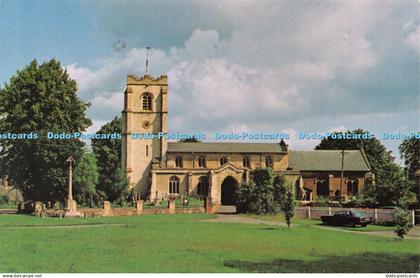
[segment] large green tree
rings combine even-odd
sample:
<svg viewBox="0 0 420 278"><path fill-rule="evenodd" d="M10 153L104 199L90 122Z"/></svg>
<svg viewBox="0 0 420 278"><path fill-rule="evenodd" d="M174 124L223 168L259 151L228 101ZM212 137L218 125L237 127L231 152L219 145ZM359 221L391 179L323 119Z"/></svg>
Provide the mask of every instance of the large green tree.
<svg viewBox="0 0 420 278"><path fill-rule="evenodd" d="M99 175L96 158L92 153L85 150L82 156L79 161L76 161L76 165L74 173L74 196L79 204L88 204L92 207L93 198L96 194L96 187L99 179Z"/></svg>
<svg viewBox="0 0 420 278"><path fill-rule="evenodd" d="M420 139L416 139L415 137L409 139L405 139L399 147L401 158L404 159L405 169L408 176L410 180L415 180L415 172L420 169Z"/></svg>
<svg viewBox="0 0 420 278"><path fill-rule="evenodd" d="M236 193L237 207L239 212L249 212L259 214L266 214L278 212L282 210L287 194L288 186L283 176L275 176L270 168L258 168L253 171L252 180L248 183L243 183L238 189Z"/></svg>
<svg viewBox="0 0 420 278"><path fill-rule="evenodd" d="M89 104L80 100L77 94L77 84L61 66L57 60L53 59L47 62L40 64L35 60L23 69L17 72L4 87L0 89L0 134L32 134L34 139L6 139L0 140L0 153L3 171L9 175L11 183L21 190L25 199L48 201L64 200L66 194L67 166L65 161L70 154L78 160L82 154L83 143L76 139L62 140L47 139L47 132L62 133L80 132L85 130L92 122L84 115Z"/></svg>
<svg viewBox="0 0 420 278"><path fill-rule="evenodd" d="M92 144L93 150L97 160L99 173L100 173L99 181L97 189L105 193L107 200L114 201L122 197L126 193L128 184L124 171L122 169L122 145L121 138L116 138L114 139L109 139L105 140L99 139L93 139ZM122 121L120 117L115 117L111 122L107 123L101 127L97 134L121 134L122 130Z"/></svg>
<svg viewBox="0 0 420 278"><path fill-rule="evenodd" d="M412 185L411 191L415 193L417 197L417 207L420 207L420 185L418 179L415 175L416 171L420 170L420 139L413 138L408 139L404 140L399 147L401 158L404 159L405 168L405 172Z"/></svg>

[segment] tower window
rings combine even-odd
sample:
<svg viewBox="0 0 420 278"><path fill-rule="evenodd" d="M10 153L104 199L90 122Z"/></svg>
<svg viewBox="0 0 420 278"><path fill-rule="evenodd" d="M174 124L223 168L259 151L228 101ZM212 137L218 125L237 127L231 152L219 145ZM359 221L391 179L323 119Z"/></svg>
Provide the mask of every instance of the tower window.
<svg viewBox="0 0 420 278"><path fill-rule="evenodd" d="M243 159L243 167L246 168L251 168L250 165L250 160L248 156L245 156Z"/></svg>
<svg viewBox="0 0 420 278"><path fill-rule="evenodd" d="M228 159L224 156L220 159L220 164L221 166L227 163L228 163Z"/></svg>
<svg viewBox="0 0 420 278"><path fill-rule="evenodd" d="M201 168L205 168L206 166L206 160L204 156L200 156L198 160L199 167Z"/></svg>
<svg viewBox="0 0 420 278"><path fill-rule="evenodd" d="M175 165L177 168L181 168L183 167L183 163L182 158L181 156L176 156L175 161Z"/></svg>
<svg viewBox="0 0 420 278"><path fill-rule="evenodd" d="M180 181L178 177L174 176L173 176L169 178L169 193L172 194L179 194L179 187Z"/></svg>
<svg viewBox="0 0 420 278"><path fill-rule="evenodd" d="M271 156L267 156L266 159L266 167L269 168L273 168L273 160Z"/></svg>
<svg viewBox="0 0 420 278"><path fill-rule="evenodd" d="M143 93L142 100L142 104L143 110L148 111L152 111L152 95L149 93L145 93L144 95Z"/></svg>
<svg viewBox="0 0 420 278"><path fill-rule="evenodd" d="M148 145L146 145L146 158L149 154L149 152Z"/></svg>

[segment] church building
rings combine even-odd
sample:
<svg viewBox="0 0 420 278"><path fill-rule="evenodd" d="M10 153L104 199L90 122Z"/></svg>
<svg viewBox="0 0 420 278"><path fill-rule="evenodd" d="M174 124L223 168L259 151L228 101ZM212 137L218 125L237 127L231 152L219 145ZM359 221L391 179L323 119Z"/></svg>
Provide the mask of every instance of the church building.
<svg viewBox="0 0 420 278"><path fill-rule="evenodd" d="M168 79L165 75L155 78L149 75L138 77L128 75L124 94L123 127L123 166L128 178L130 188L144 199L157 200L166 199L170 196L192 195L199 197L211 196L214 203L222 205L231 205L235 203L234 192L241 183L251 180L253 169L269 167L277 174L282 175L292 184L296 199L304 201L313 201L321 196L335 199L340 198L347 199L355 195L371 182L372 176L369 163L363 150L343 151L330 150L298 151L289 150L288 146L283 140L277 143L170 142L165 138L133 139L132 134L148 134L168 133L167 121L168 117L167 103L168 87Z"/></svg>

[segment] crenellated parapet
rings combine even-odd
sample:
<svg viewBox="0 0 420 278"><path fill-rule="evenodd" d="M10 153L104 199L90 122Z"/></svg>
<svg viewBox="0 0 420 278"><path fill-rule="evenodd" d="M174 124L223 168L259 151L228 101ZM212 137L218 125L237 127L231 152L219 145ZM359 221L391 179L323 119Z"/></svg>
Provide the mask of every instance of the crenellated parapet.
<svg viewBox="0 0 420 278"><path fill-rule="evenodd" d="M132 75L128 75L127 78L127 85L156 85L167 86L168 82L168 78L167 75L162 75L158 77L154 77L150 75L146 75L139 77Z"/></svg>

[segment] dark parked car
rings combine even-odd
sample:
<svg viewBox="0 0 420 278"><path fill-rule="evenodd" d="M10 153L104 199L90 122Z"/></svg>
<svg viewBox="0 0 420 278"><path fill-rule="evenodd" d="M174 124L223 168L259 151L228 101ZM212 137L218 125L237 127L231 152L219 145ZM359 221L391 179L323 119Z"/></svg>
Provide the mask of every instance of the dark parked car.
<svg viewBox="0 0 420 278"><path fill-rule="evenodd" d="M340 211L333 214L335 215L329 216L321 216L321 221L322 219L323 224L332 225L339 225L346 226L344 225L353 226L360 225L363 227L373 222L373 218L367 216L360 212L348 211Z"/></svg>

